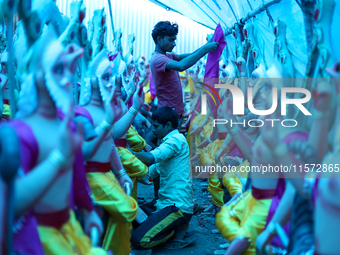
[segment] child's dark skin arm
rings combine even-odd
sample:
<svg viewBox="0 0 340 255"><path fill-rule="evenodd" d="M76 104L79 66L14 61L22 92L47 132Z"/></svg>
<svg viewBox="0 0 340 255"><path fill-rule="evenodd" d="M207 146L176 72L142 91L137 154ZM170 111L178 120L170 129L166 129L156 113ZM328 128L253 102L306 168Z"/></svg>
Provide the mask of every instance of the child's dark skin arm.
<svg viewBox="0 0 340 255"><path fill-rule="evenodd" d="M156 137L152 129L152 126L146 133L145 138L144 136L144 140L145 140L147 144L149 144L152 148L153 149L157 148L157 142Z"/></svg>
<svg viewBox="0 0 340 255"><path fill-rule="evenodd" d="M147 152L132 152L136 157L146 165L149 166L155 163L155 159L153 155L151 153Z"/></svg>

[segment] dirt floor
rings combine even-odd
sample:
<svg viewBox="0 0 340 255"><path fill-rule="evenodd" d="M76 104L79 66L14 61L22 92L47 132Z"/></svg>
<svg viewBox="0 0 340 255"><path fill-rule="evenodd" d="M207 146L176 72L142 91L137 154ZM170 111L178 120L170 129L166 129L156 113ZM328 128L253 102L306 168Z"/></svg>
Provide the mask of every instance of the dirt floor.
<svg viewBox="0 0 340 255"><path fill-rule="evenodd" d="M215 222L215 212L206 213L204 212L200 212L193 216L190 223L189 231L196 230L195 234L188 238L196 238L195 242L191 245L183 249L179 250L169 250L165 249L161 246L154 248L152 254L155 255L168 255L172 254L183 255L195 254L200 255L209 255L213 254L217 249L222 253L223 249L218 246L227 242L221 235L217 232ZM202 181L193 178L194 194L194 202L198 204L201 208L205 208L210 204L209 199L210 194L206 191L204 192L200 187ZM146 201L150 201L154 198L154 194L153 185L145 185L138 183L138 197L144 197Z"/></svg>

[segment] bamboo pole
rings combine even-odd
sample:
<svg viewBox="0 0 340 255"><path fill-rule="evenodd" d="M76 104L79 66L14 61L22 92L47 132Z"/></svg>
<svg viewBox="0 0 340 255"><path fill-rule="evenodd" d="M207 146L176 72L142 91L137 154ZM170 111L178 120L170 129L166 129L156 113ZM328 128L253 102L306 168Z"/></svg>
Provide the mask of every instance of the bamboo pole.
<svg viewBox="0 0 340 255"><path fill-rule="evenodd" d="M14 14L10 13L7 18L7 44L8 54L7 69L7 73L9 81L9 97L11 114L11 118L14 118L16 111L16 107L14 90L16 87L14 76L14 61L13 40L13 15Z"/></svg>
<svg viewBox="0 0 340 255"><path fill-rule="evenodd" d="M115 33L113 19L113 15L112 11L111 0L108 0L109 8L110 15L111 21L112 30L113 38L113 43L115 40Z"/></svg>
<svg viewBox="0 0 340 255"><path fill-rule="evenodd" d="M246 22L247 21L253 17L254 17L258 14L264 11L269 7L273 5L281 2L283 0L273 0L269 1L260 5L259 7L254 10L250 11L245 17L241 19L231 27L226 30L225 32L225 36L232 34L232 30L234 29L236 24L242 25L243 26Z"/></svg>
<svg viewBox="0 0 340 255"><path fill-rule="evenodd" d="M14 12L14 8L8 11L7 16L7 48L8 52L7 69L7 73L9 85L9 97L11 114L11 118L14 118L16 111L16 104L15 99L14 90L16 86L14 76L14 62L13 39L13 31L14 27L13 24ZM12 178L7 181L8 183L8 188L6 200L7 200L7 210L6 215L7 213L6 226L6 254L8 255L12 254L13 244L13 234L12 230L14 219L14 178Z"/></svg>

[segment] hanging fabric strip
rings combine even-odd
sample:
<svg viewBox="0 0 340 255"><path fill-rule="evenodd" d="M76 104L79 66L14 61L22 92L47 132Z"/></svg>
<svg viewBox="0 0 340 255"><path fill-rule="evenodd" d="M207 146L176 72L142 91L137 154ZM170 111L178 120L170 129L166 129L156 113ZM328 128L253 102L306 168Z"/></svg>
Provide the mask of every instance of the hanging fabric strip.
<svg viewBox="0 0 340 255"><path fill-rule="evenodd" d="M215 30L215 32L213 38L213 42L218 42L219 44L217 48L214 52L209 53L208 55L205 73L204 79L204 83L208 85L213 88L216 86L214 85L219 83L219 60L222 54L222 52L226 44L222 27L218 24ZM217 111L218 105L213 103L214 102L213 98L209 98L209 105L215 119L217 118ZM207 90L213 94L218 94L218 91L212 91L210 88L206 87Z"/></svg>

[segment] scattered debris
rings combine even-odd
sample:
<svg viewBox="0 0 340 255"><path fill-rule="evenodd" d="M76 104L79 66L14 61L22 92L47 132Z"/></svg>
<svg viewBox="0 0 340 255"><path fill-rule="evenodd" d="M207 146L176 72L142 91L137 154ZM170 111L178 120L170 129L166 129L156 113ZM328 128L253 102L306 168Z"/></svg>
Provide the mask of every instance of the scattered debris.
<svg viewBox="0 0 340 255"><path fill-rule="evenodd" d="M200 185L202 182L197 179L193 179L193 183L194 203L199 205L199 212L195 215L192 216L190 223L189 231L194 230L196 231L195 235L196 241L193 245L183 249L179 254L211 255L214 254L214 251L220 249L220 245L225 243L227 241L219 233L213 234L212 235L212 231L216 229L215 214L214 212L200 212L210 205L208 198L209 192L202 192ZM138 197L146 199L146 202L151 201L154 197L154 189L153 185L138 185ZM172 255L174 254L172 250L166 250L161 246L152 249L152 255ZM224 252L218 254L224 254L226 250L224 248Z"/></svg>
<svg viewBox="0 0 340 255"><path fill-rule="evenodd" d="M226 250L217 250L213 252L215 253L213 254L217 254L215 255L219 254L224 255L226 252Z"/></svg>
<svg viewBox="0 0 340 255"><path fill-rule="evenodd" d="M199 221L198 222L199 224L205 227L206 227L204 223Z"/></svg>
<svg viewBox="0 0 340 255"><path fill-rule="evenodd" d="M227 243L221 244L220 247L221 248L225 249L229 247L230 245L230 244L228 241Z"/></svg>

